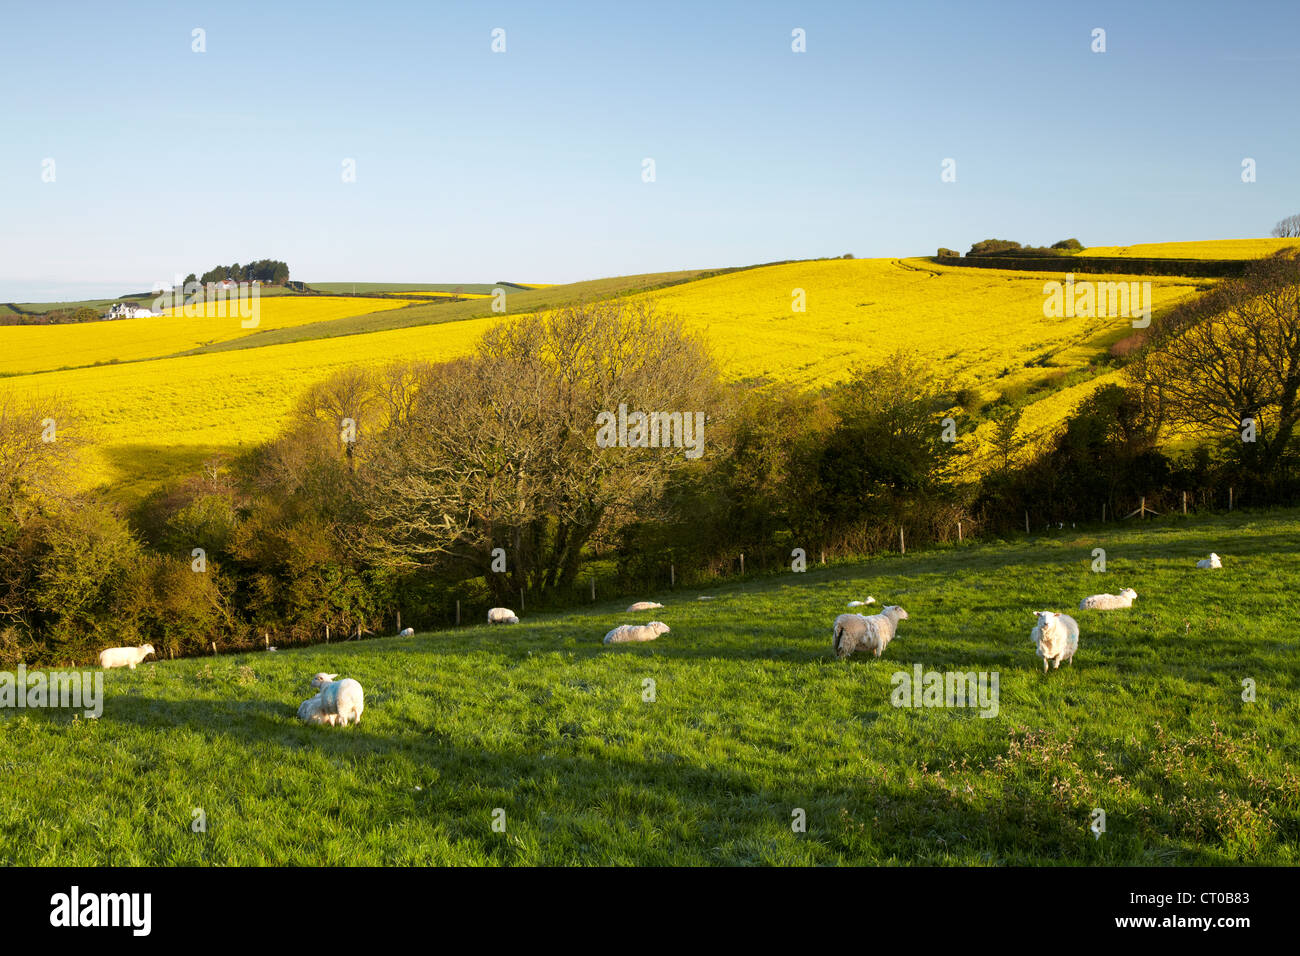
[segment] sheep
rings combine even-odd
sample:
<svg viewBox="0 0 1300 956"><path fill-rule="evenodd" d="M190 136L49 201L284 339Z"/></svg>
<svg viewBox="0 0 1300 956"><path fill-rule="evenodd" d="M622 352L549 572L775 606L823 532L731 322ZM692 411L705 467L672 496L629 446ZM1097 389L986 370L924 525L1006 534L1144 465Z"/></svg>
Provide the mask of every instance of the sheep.
<svg viewBox="0 0 1300 956"><path fill-rule="evenodd" d="M399 636L408 637L413 636L415 632L412 627L408 627L403 629L399 632Z"/></svg>
<svg viewBox="0 0 1300 956"><path fill-rule="evenodd" d="M339 716L334 713L326 713L322 696L318 694L302 702L297 713L298 719L309 724L322 724L332 726L336 725Z"/></svg>
<svg viewBox="0 0 1300 956"><path fill-rule="evenodd" d="M850 601L846 606L850 608L872 605L876 603L876 599L872 596L869 596L865 601L857 600Z"/></svg>
<svg viewBox="0 0 1300 956"><path fill-rule="evenodd" d="M1196 565L1198 569L1218 569L1222 568L1221 558L1216 554L1212 552L1207 559L1198 560Z"/></svg>
<svg viewBox="0 0 1300 956"><path fill-rule="evenodd" d="M1079 628L1075 619L1066 614L1044 611L1033 612L1038 622L1031 632L1031 640L1037 647L1036 654L1043 659L1043 671L1047 673L1049 661L1058 669L1062 659L1071 662L1079 644Z"/></svg>
<svg viewBox="0 0 1300 956"><path fill-rule="evenodd" d="M98 659L100 667L107 669L125 666L133 670L149 655L157 655L152 644L147 643L137 647L119 647L106 649L100 653Z"/></svg>
<svg viewBox="0 0 1300 956"><path fill-rule="evenodd" d="M337 680L337 674L317 673L311 680L311 685L318 690L321 701L320 708L323 713L334 716L343 727L351 723L359 723L364 707L364 698L362 686L356 680L349 678Z"/></svg>
<svg viewBox="0 0 1300 956"><path fill-rule="evenodd" d="M664 622L653 621L643 625L621 625L611 630L604 636L603 643L608 644L653 641L661 634L667 633L671 630Z"/></svg>
<svg viewBox="0 0 1300 956"><path fill-rule="evenodd" d="M882 612L871 616L852 613L841 614L836 618L833 628L833 649L838 658L843 659L860 649L871 650L878 659L896 635L898 622L910 617L901 606L891 605L883 608Z"/></svg>
<svg viewBox="0 0 1300 956"><path fill-rule="evenodd" d="M627 608L627 613L631 613L664 608L664 604L647 601L641 601L633 604Z"/></svg>
<svg viewBox="0 0 1300 956"><path fill-rule="evenodd" d="M1137 592L1130 588L1126 588L1117 595L1107 594L1092 595L1082 600L1079 606L1080 610L1092 609L1101 610L1121 609L1131 607L1134 600L1137 596Z"/></svg>
<svg viewBox="0 0 1300 956"><path fill-rule="evenodd" d="M487 620L489 624L519 624L519 617L510 609L501 607L490 608L487 614Z"/></svg>

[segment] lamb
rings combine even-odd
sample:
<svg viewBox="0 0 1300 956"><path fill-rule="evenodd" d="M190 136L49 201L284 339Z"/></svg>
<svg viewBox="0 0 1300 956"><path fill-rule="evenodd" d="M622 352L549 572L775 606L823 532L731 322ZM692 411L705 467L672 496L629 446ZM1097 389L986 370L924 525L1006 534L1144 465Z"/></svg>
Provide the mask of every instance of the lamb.
<svg viewBox="0 0 1300 956"><path fill-rule="evenodd" d="M670 628L662 622L653 621L643 625L621 625L611 630L604 636L603 643L608 644L653 641L661 634L670 632Z"/></svg>
<svg viewBox="0 0 1300 956"><path fill-rule="evenodd" d="M1221 558L1216 554L1212 552L1207 559L1198 560L1196 565L1198 569L1218 569L1222 568Z"/></svg>
<svg viewBox="0 0 1300 956"><path fill-rule="evenodd" d="M346 726L350 723L359 723L364 707L364 698L362 686L356 680L349 678L337 680L337 674L317 673L311 680L311 685L319 691L320 704L319 709L323 714L334 717L340 725Z"/></svg>
<svg viewBox="0 0 1300 956"><path fill-rule="evenodd" d="M325 712L322 695L318 694L301 703L297 713L298 719L309 724L322 724L334 726L338 718L337 714Z"/></svg>
<svg viewBox="0 0 1300 956"><path fill-rule="evenodd" d="M413 636L415 632L412 627L408 627L403 629L399 632L399 636L408 637Z"/></svg>
<svg viewBox="0 0 1300 956"><path fill-rule="evenodd" d="M876 598L870 596L864 601L856 600L848 602L847 607L851 608L871 605L876 603Z"/></svg>
<svg viewBox="0 0 1300 956"><path fill-rule="evenodd" d="M487 620L489 624L519 624L519 617L510 609L501 607L490 608L487 614Z"/></svg>
<svg viewBox="0 0 1300 956"><path fill-rule="evenodd" d="M1079 606L1080 610L1092 609L1103 610L1121 609L1131 607L1134 600L1137 596L1137 592L1130 588L1126 588L1117 595L1107 594L1101 594L1089 596L1081 601Z"/></svg>
<svg viewBox="0 0 1300 956"><path fill-rule="evenodd" d="M1077 622L1071 616L1060 613L1044 611L1033 612L1038 620L1031 633L1031 641L1037 645L1036 654L1043 658L1043 669L1046 674L1050 660L1054 668L1058 668L1062 659L1071 662L1077 650L1079 639L1079 628Z"/></svg>
<svg viewBox="0 0 1300 956"><path fill-rule="evenodd" d="M152 644L147 643L137 647L124 647L110 648L101 652L98 658L99 664L104 669L121 667L125 666L133 670L149 655L157 655Z"/></svg>
<svg viewBox="0 0 1300 956"><path fill-rule="evenodd" d="M628 607L627 613L631 613L664 608L664 604L647 601L641 601L635 603Z"/></svg>
<svg viewBox="0 0 1300 956"><path fill-rule="evenodd" d="M843 659L860 649L871 650L878 659L896 635L898 622L910 617L901 606L891 605L883 608L882 612L871 616L852 613L841 614L836 618L833 628L833 648L838 658Z"/></svg>

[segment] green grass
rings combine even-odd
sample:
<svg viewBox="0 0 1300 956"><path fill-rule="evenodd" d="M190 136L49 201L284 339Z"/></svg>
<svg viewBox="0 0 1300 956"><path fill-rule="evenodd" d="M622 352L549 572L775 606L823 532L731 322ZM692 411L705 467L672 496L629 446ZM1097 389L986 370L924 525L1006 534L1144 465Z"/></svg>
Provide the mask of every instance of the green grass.
<svg viewBox="0 0 1300 956"><path fill-rule="evenodd" d="M308 282L308 287L319 292L328 293L359 293L436 292L478 294L492 294L492 290L500 286L506 288L508 293L519 288L515 283L423 283L418 282L404 283L358 282Z"/></svg>
<svg viewBox="0 0 1300 956"><path fill-rule="evenodd" d="M15 864L843 864L1139 864L1300 863L1300 698L1296 679L1300 510L1102 528L1010 543L982 544L736 582L699 603L696 590L657 595L672 631L652 644L607 649L599 641L609 627L628 620L625 599L576 612L526 618L518 625L144 665L107 674L103 718L89 722L58 711L0 717L0 862ZM890 705L891 673L923 669L999 672L1001 712L991 720L957 709L897 709ZM1073 610L1083 595L1128 586L1140 596L1126 612L1075 612L1083 633L1076 661L1044 676L1029 639L1033 609ZM835 661L830 653L830 626L847 601L870 594L911 612L884 658ZM352 729L304 727L294 719L308 676L321 669L357 678L366 687L366 717ZM1213 549L1225 557L1222 571L1196 571L1194 561ZM1107 831L1097 840L1087 829L1094 806L1107 811ZM1109 572L1091 572L1092 548L1107 548ZM191 832L194 807L207 813L207 833ZM1257 681L1257 701L1241 701L1244 678ZM806 833L791 831L794 809L806 811ZM505 833L492 831L493 808L505 809ZM646 678L656 683L657 701L641 700Z"/></svg>

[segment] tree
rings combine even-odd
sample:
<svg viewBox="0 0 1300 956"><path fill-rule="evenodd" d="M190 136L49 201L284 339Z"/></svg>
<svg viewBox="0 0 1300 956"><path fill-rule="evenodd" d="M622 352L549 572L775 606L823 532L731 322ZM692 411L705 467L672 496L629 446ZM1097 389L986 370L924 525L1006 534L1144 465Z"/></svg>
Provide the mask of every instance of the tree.
<svg viewBox="0 0 1300 956"><path fill-rule="evenodd" d="M358 472L375 559L392 568L434 567L450 563L468 574L483 574L496 597L517 593L519 588L546 589L573 583L585 545L602 529L623 523L652 506L670 474L687 463L683 448L630 447L632 440L603 447L598 438L603 413L664 412L680 414L682 425L714 407L718 371L702 340L650 304L616 300L568 307L549 313L512 320L488 330L473 357L434 367L423 376L409 408L358 451L363 465ZM498 547L507 552L506 573L493 573L491 552Z"/></svg>
<svg viewBox="0 0 1300 956"><path fill-rule="evenodd" d="M1247 469L1265 475L1273 474L1285 459L1300 421L1300 256L1277 256L1252 264L1242 278L1223 283L1206 299L1207 305L1163 333L1143 359L1129 369L1134 380L1158 392L1160 408L1169 421L1206 438L1219 439Z"/></svg>
<svg viewBox="0 0 1300 956"><path fill-rule="evenodd" d="M1300 214L1296 214L1287 217L1279 221L1272 230L1272 236L1280 238L1295 238L1300 237Z"/></svg>

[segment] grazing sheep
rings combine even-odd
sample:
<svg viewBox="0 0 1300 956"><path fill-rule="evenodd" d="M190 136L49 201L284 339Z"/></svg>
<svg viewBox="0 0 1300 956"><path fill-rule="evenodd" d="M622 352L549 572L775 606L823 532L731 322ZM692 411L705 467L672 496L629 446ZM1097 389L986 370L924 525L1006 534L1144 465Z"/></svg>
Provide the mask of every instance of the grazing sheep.
<svg viewBox="0 0 1300 956"><path fill-rule="evenodd" d="M898 621L908 619L908 613L900 606L892 605L884 607L881 613L869 616L853 613L841 614L836 618L833 628L833 648L837 656L842 659L861 649L871 650L878 659L896 635Z"/></svg>
<svg viewBox="0 0 1300 956"><path fill-rule="evenodd" d="M855 600L848 602L847 607L851 608L871 605L876 603L876 599L872 596L870 596L864 601Z"/></svg>
<svg viewBox="0 0 1300 956"><path fill-rule="evenodd" d="M653 621L643 625L621 625L611 630L604 636L603 643L608 644L653 641L661 634L670 632L670 628L662 622Z"/></svg>
<svg viewBox="0 0 1300 956"><path fill-rule="evenodd" d="M99 664L104 669L121 667L125 666L132 670L148 656L157 654L152 644L147 643L137 647L120 647L107 649L101 652L98 658Z"/></svg>
<svg viewBox="0 0 1300 956"><path fill-rule="evenodd" d="M337 723L337 714L325 712L323 697L319 694L302 702L297 713L298 719L309 724L321 724L333 726Z"/></svg>
<svg viewBox="0 0 1300 956"><path fill-rule="evenodd" d="M337 674L317 673L311 680L311 685L318 690L321 701L320 709L325 714L334 716L340 725L346 726L350 723L359 723L364 707L364 697L362 687L356 680L349 678L337 680Z"/></svg>
<svg viewBox="0 0 1300 956"><path fill-rule="evenodd" d="M413 636L415 632L412 627L408 627L403 629L399 632L399 636L407 637L409 636Z"/></svg>
<svg viewBox="0 0 1300 956"><path fill-rule="evenodd" d="M1130 588L1126 588L1117 595L1107 594L1092 595L1080 601L1079 610L1089 609L1104 610L1121 609L1131 607L1134 600L1137 596L1137 592Z"/></svg>
<svg viewBox="0 0 1300 956"><path fill-rule="evenodd" d="M1069 615L1053 612L1039 611L1034 612L1037 622L1031 633L1031 641L1037 645L1036 655L1042 657L1044 673L1048 670L1049 660L1057 669L1062 659L1071 662L1077 650L1079 641L1079 628L1077 622Z"/></svg>
<svg viewBox="0 0 1300 956"><path fill-rule="evenodd" d="M1217 554L1212 552L1207 559L1198 560L1196 565L1198 569L1217 569L1222 568L1221 559Z"/></svg>
<svg viewBox="0 0 1300 956"><path fill-rule="evenodd" d="M487 620L489 624L519 624L519 617L511 610L507 608L497 607L489 609L487 613Z"/></svg>
<svg viewBox="0 0 1300 956"><path fill-rule="evenodd" d="M633 604L627 608L627 613L631 613L663 608L664 604L647 601L641 601Z"/></svg>

